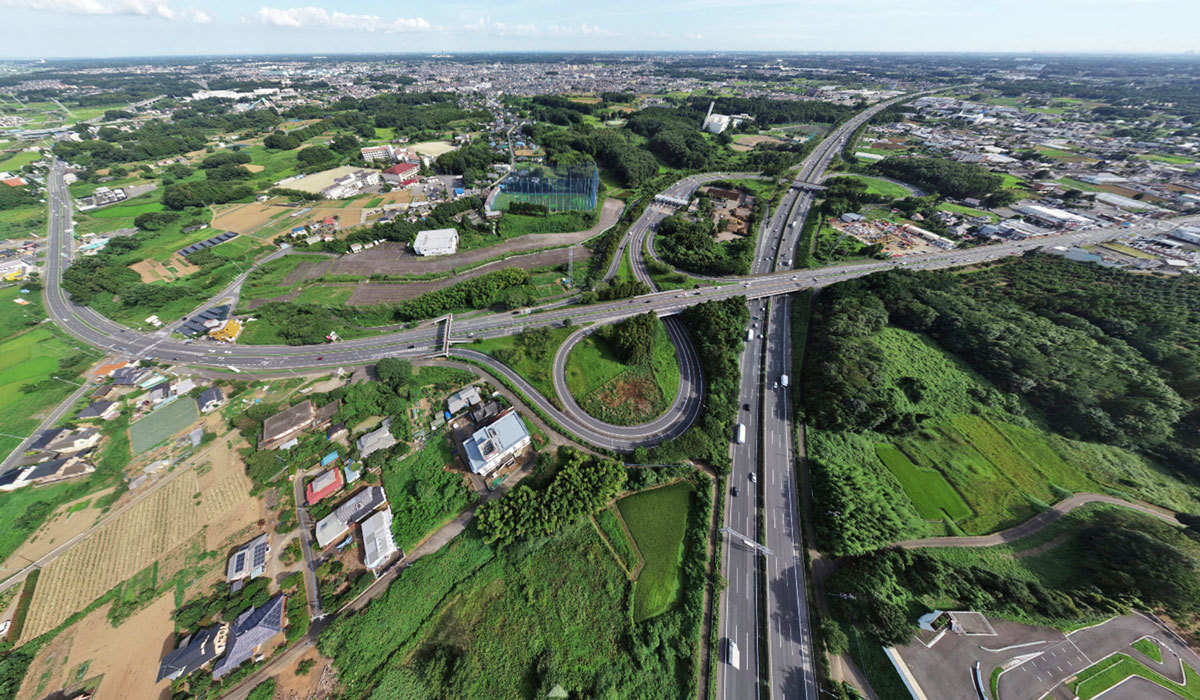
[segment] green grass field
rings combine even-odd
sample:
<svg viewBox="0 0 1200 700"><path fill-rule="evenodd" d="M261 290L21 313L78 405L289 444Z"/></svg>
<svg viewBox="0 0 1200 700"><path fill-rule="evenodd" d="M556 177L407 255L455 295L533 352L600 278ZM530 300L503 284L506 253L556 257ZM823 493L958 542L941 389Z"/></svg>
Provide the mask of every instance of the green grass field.
<svg viewBox="0 0 1200 700"><path fill-rule="evenodd" d="M45 206L39 204L18 207L0 211L0 240L6 239L23 238L34 236L44 236L47 222L47 212Z"/></svg>
<svg viewBox="0 0 1200 700"><path fill-rule="evenodd" d="M401 459L390 459L383 469L383 485L395 515L392 528L397 546L407 552L430 532L469 505L475 493L465 485L462 474L445 469L455 461L452 450L443 433L437 433L427 442L424 448Z"/></svg>
<svg viewBox="0 0 1200 700"><path fill-rule="evenodd" d="M552 328L551 339L544 348L540 347L536 349L541 355L525 347L519 335L476 340L466 347L487 354L505 363L525 379L547 398L557 401L550 372L554 354L565 339L575 328Z"/></svg>
<svg viewBox="0 0 1200 700"><path fill-rule="evenodd" d="M949 203L943 203L937 206L937 210L945 211L971 217L977 217L982 216L988 218L991 222L995 222L999 220L999 216L990 212L983 210L961 205Z"/></svg>
<svg viewBox="0 0 1200 700"><path fill-rule="evenodd" d="M1106 691L1131 676L1140 676L1174 693L1185 700L1200 700L1200 675L1187 664L1183 664L1185 685L1175 683L1125 654L1114 654L1079 673L1069 686L1080 700L1089 700Z"/></svg>
<svg viewBox="0 0 1200 700"><path fill-rule="evenodd" d="M106 207L92 211L90 215L97 218L110 218L136 217L141 214L146 213L163 211L164 207L160 202L154 201L136 203L134 204L119 204Z"/></svg>
<svg viewBox="0 0 1200 700"><path fill-rule="evenodd" d="M123 584L120 595L121 601L125 603L135 603L144 592L153 590L156 584L156 579L158 562L156 561L129 579Z"/></svg>
<svg viewBox="0 0 1200 700"><path fill-rule="evenodd" d="M926 416L918 428L898 434L831 432L813 428L809 433L809 450L818 458L832 462L861 465L863 477L885 492L900 488L907 497L891 503L903 537L919 537L934 534L982 534L1018 524L1070 492L1103 492L1115 489L1177 511L1190 512L1196 509L1196 497L1185 484L1139 455L1114 447L1070 440L1047 431L1019 413L1032 411L995 392L991 384L921 335L886 327L873 340L890 375L882 380L900 391L907 381L914 389L900 400L914 413ZM948 518L945 531L924 522Z"/></svg>
<svg viewBox="0 0 1200 700"><path fill-rule="evenodd" d="M22 285L18 283L4 287L0 287L0 309L5 310L0 315L0 338L10 338L21 331L36 325L46 318L40 295L35 292L21 294ZM14 303L18 299L27 300L30 304L22 305Z"/></svg>
<svg viewBox="0 0 1200 700"><path fill-rule="evenodd" d="M38 160L42 157L41 153L38 151L29 152L17 150L18 151L6 151L0 155L0 171L17 172L23 166Z"/></svg>
<svg viewBox="0 0 1200 700"><path fill-rule="evenodd" d="M620 523L616 514L610 506L596 514L595 519L598 527L608 540L621 564L629 571L633 571L637 564L637 557L634 551L633 546Z"/></svg>
<svg viewBox="0 0 1200 700"><path fill-rule="evenodd" d="M618 501L618 507L646 563L635 584L633 608L635 621L640 621L659 615L672 607L678 598L680 587L680 569L683 539L687 524L687 515L693 487L686 483L679 483L631 495Z"/></svg>
<svg viewBox="0 0 1200 700"><path fill-rule="evenodd" d="M129 430L132 451L134 455L143 453L165 442L186 428L198 418L197 402L187 397L181 397L165 407L160 408L131 424Z"/></svg>
<svg viewBox="0 0 1200 700"><path fill-rule="evenodd" d="M1066 162L1082 162L1084 161L1095 162L1095 159L1084 156L1072 151L1042 146L1037 146L1034 150L1047 157Z"/></svg>
<svg viewBox="0 0 1200 700"><path fill-rule="evenodd" d="M1160 663L1162 662L1162 652L1160 647L1154 642L1147 638L1143 638L1133 642L1132 647L1154 661Z"/></svg>
<svg viewBox="0 0 1200 700"><path fill-rule="evenodd" d="M0 343L0 434L0 453L5 454L19 444L20 439L12 436L25 436L34 429L46 411L61 402L75 390L76 385L65 381L74 377L62 377L63 381L51 381L35 393L25 393L20 390L22 386L50 380L58 372L64 360L81 353L91 359L99 358L99 354L90 348L84 348L63 336L51 326L40 325Z"/></svg>
<svg viewBox="0 0 1200 700"><path fill-rule="evenodd" d="M875 194L895 199L909 196L909 191L901 185L878 178L858 175L842 175L841 177L847 177L865 183L869 194Z"/></svg>
<svg viewBox="0 0 1200 700"><path fill-rule="evenodd" d="M602 420L621 425L633 425L653 419L666 409L677 393L680 380L680 372L673 345L662 323L657 327L652 358L648 364L635 366L622 363L614 354L609 344L595 333L589 335L573 347L566 363L566 382L572 395L586 412Z"/></svg>
<svg viewBox="0 0 1200 700"><path fill-rule="evenodd" d="M930 521L947 517L956 521L971 515L971 510L938 470L917 468L906 455L890 445L880 444L875 447L879 458L899 482L922 516Z"/></svg>
<svg viewBox="0 0 1200 700"><path fill-rule="evenodd" d="M1077 189L1084 192L1098 192L1105 191L1101 187L1096 185L1072 178L1066 177L1060 177L1054 181L1069 189Z"/></svg>

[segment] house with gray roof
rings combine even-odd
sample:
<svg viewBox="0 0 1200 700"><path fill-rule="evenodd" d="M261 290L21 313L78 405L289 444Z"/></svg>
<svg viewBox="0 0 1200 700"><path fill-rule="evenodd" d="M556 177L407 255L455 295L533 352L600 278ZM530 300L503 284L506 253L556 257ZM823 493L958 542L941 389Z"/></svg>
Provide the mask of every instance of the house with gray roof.
<svg viewBox="0 0 1200 700"><path fill-rule="evenodd" d="M463 443L463 450L467 458L469 468L476 474L487 476L500 467L514 460L517 453L531 444L531 437L518 413L510 408L492 423L478 430Z"/></svg>
<svg viewBox="0 0 1200 700"><path fill-rule="evenodd" d="M202 629L194 634L184 638L177 648L169 652L161 661L156 682L166 679L173 680L188 675L204 666L225 652L230 626L227 622Z"/></svg>
<svg viewBox="0 0 1200 700"><path fill-rule="evenodd" d="M392 537L391 527L393 516L389 507L376 512L362 522L360 528L364 543L363 556L365 566L375 572L390 561L393 556L399 551Z"/></svg>
<svg viewBox="0 0 1200 700"><path fill-rule="evenodd" d="M356 444L362 458L365 458L378 450L390 448L396 444L396 440L392 435L390 430L391 418L389 417L384 420L377 429L359 437Z"/></svg>
<svg viewBox="0 0 1200 700"><path fill-rule="evenodd" d="M239 615L231 627L226 653L215 664L213 670L213 679L218 680L252 658L268 642L283 631L286 625L285 608L285 597L281 594L275 596L261 607L249 609Z"/></svg>

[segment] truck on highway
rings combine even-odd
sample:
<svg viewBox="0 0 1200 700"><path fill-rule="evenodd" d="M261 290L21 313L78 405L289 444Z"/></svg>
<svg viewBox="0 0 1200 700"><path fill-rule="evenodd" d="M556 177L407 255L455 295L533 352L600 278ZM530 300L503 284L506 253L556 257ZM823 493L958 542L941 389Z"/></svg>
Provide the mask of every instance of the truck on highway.
<svg viewBox="0 0 1200 700"><path fill-rule="evenodd" d="M726 650L726 662L733 667L740 670L740 651L735 641L727 637Z"/></svg>
<svg viewBox="0 0 1200 700"><path fill-rule="evenodd" d="M754 329L752 328L747 330L746 340L748 341L752 341L754 337Z"/></svg>
<svg viewBox="0 0 1200 700"><path fill-rule="evenodd" d="M786 374L782 374L779 381L780 385L786 388L789 384L789 376Z"/></svg>
<svg viewBox="0 0 1200 700"><path fill-rule="evenodd" d="M746 440L746 426L740 422L737 426L737 430L736 441L739 444L744 444Z"/></svg>

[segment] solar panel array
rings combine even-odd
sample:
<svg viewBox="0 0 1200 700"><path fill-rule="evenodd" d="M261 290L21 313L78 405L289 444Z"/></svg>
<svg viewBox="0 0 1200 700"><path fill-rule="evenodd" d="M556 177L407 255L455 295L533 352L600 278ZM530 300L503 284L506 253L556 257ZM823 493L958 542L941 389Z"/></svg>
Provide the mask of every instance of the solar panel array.
<svg viewBox="0 0 1200 700"><path fill-rule="evenodd" d="M253 549L252 569L257 569L261 567L265 564L268 546L264 541Z"/></svg>
<svg viewBox="0 0 1200 700"><path fill-rule="evenodd" d="M194 253L220 244L237 237L239 234L232 232L225 232L213 237L188 246L180 250L179 254L186 257Z"/></svg>

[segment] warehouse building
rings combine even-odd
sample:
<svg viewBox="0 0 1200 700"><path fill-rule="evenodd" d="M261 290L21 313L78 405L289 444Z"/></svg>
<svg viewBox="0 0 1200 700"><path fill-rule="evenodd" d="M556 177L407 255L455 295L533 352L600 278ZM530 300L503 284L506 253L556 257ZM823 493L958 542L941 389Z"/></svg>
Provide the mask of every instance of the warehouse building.
<svg viewBox="0 0 1200 700"><path fill-rule="evenodd" d="M457 231L451 228L446 228L419 232L413 244L413 250L417 255L428 256L448 255L456 252L459 239Z"/></svg>

